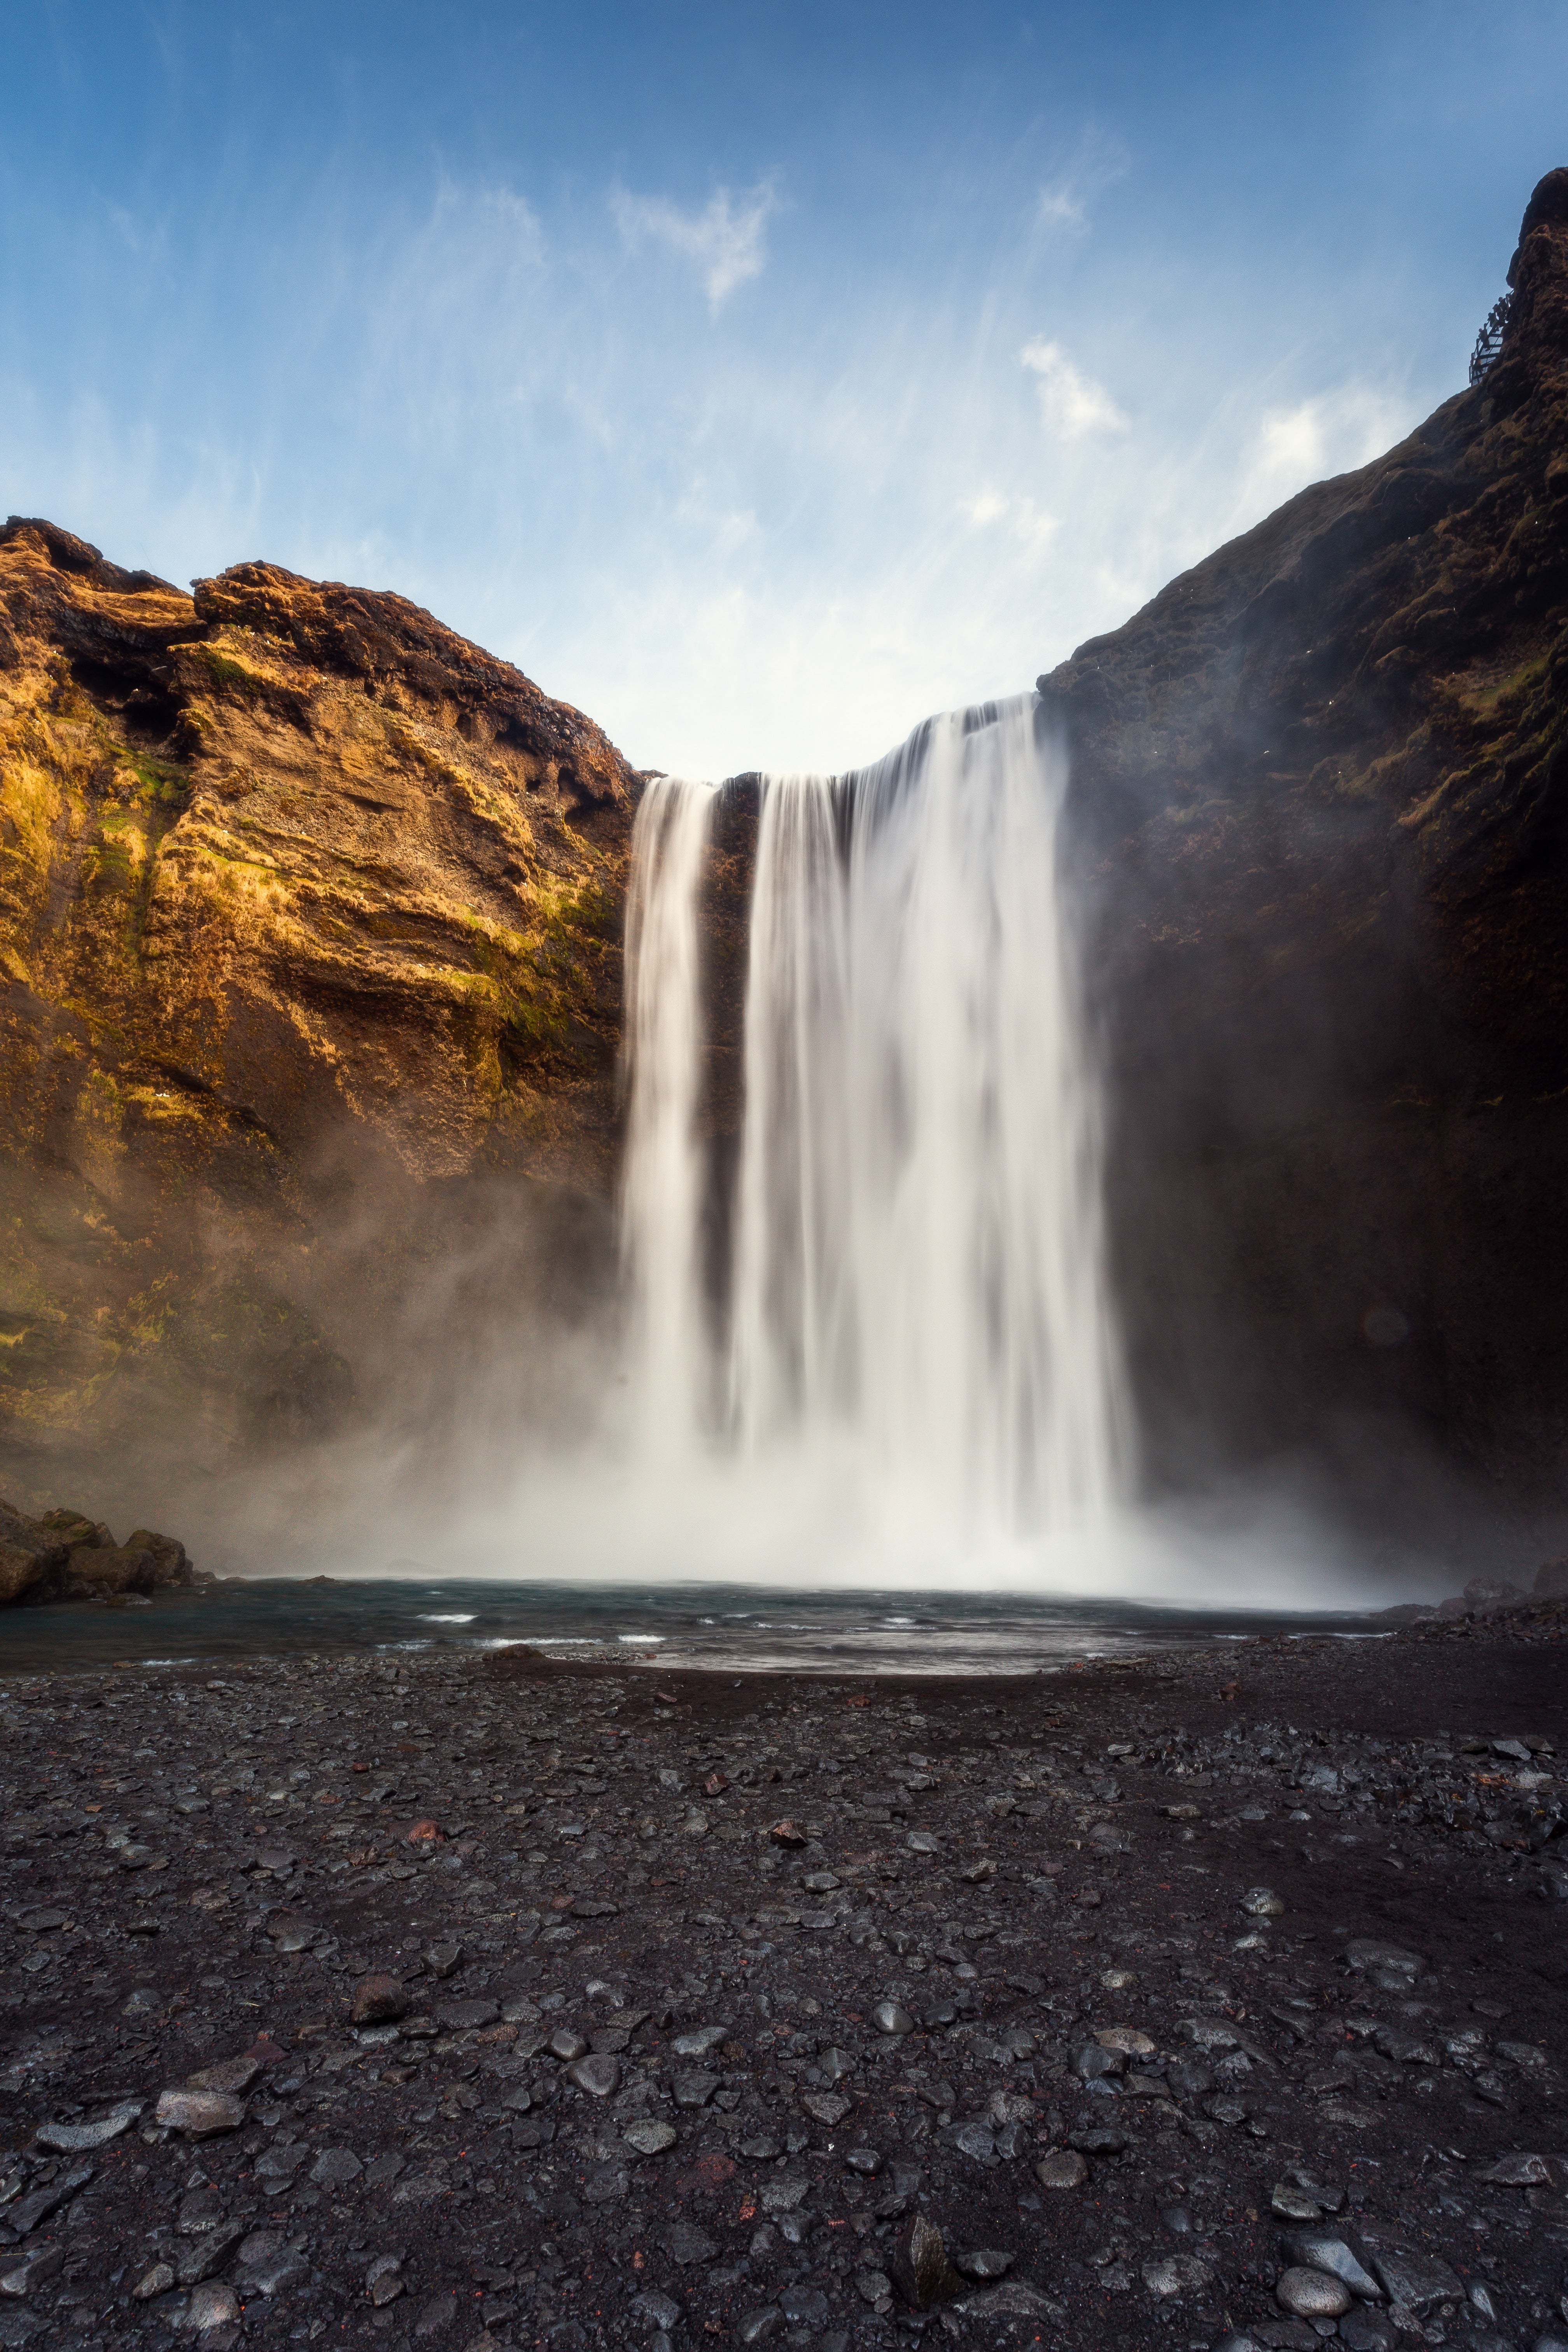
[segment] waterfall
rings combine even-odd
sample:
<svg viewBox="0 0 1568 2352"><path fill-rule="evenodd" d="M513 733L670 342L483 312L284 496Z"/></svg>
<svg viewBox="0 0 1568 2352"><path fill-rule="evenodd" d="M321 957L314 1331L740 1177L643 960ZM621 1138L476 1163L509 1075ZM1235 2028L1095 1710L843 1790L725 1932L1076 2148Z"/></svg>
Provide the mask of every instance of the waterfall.
<svg viewBox="0 0 1568 2352"><path fill-rule="evenodd" d="M626 982L629 1110L621 1208L622 1254L629 1297L629 1351L638 1439L649 1450L684 1444L704 1412L709 1374L700 1273L700 1240L704 1177L695 1125L702 1051L697 896L715 794L709 785L663 776L650 782L635 817L626 932Z"/></svg>
<svg viewBox="0 0 1568 2352"><path fill-rule="evenodd" d="M845 776L763 778L750 935L744 1044L744 1106L725 1295L705 1301L698 1276L703 1174L691 1127L700 1058L694 903L708 803L692 798L639 814L629 948L633 1085L626 1230L647 1326L645 1363L737 1457L848 1455L901 1511L969 1537L1057 1531L1108 1513L1125 1485L1130 1436L1101 1228L1101 1125L1057 856L1065 760L1037 740L1032 696L931 720L877 767Z"/></svg>

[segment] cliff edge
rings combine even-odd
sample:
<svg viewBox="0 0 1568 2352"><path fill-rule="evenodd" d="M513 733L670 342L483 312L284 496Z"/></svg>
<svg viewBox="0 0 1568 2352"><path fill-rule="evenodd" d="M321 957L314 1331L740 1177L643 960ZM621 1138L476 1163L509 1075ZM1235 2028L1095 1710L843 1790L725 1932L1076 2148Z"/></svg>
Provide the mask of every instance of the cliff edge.
<svg viewBox="0 0 1568 2352"><path fill-rule="evenodd" d="M1511 295L1502 345L1488 373L1375 464L1309 489L1037 682L1046 718L1070 743L1072 847L1089 908L1089 965L1110 1070L1112 1226L1155 1477L1179 1485L1201 1464L1321 1444L1386 1467L1394 1426L1535 1503L1568 1503L1568 1249L1560 1208L1568 1131L1568 171L1555 170L1533 192L1508 276Z"/></svg>
<svg viewBox="0 0 1568 2352"><path fill-rule="evenodd" d="M594 723L404 600L246 562L184 593L145 572L125 571L48 521L13 518L0 533L0 1412L6 1457L22 1471L84 1444L132 1446L175 1421L215 1463L267 1430L328 1426L363 1379L344 1324L364 1325L448 1239L473 1233L476 1192L511 1188L504 1222L593 1224L616 1160L621 913L635 774Z"/></svg>

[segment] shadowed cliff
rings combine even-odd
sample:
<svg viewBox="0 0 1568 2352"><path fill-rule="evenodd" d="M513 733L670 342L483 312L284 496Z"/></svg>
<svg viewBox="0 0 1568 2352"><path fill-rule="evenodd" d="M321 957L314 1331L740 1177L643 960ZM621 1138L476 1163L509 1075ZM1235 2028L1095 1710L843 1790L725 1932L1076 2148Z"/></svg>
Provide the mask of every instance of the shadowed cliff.
<svg viewBox="0 0 1568 2352"><path fill-rule="evenodd" d="M1312 1447L1385 1500L1404 1454L1418 1484L1434 1453L1478 1472L1502 1501L1559 1505L1568 1425L1568 1247L1561 1211L1568 1140L1568 172L1553 171L1534 192L1511 267L1508 331L1491 372L1373 466L1313 488L1172 584L1120 631L1088 644L1039 683L1044 719L1070 743L1072 848L1088 894L1088 965L1111 1070L1111 1216L1155 1482L1182 1483L1195 1468Z"/></svg>

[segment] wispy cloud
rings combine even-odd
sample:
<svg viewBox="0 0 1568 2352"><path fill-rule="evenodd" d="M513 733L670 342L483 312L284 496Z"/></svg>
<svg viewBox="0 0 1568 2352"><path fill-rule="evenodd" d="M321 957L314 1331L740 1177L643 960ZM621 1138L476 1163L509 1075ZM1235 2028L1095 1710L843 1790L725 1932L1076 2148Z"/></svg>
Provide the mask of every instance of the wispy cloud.
<svg viewBox="0 0 1568 2352"><path fill-rule="evenodd" d="M1036 338L1025 345L1019 356L1022 364L1035 374L1042 416L1048 429L1060 438L1072 440L1095 433L1120 433L1128 430L1130 422L1103 386L1083 374L1068 359L1058 343Z"/></svg>
<svg viewBox="0 0 1568 2352"><path fill-rule="evenodd" d="M1060 530L1060 518L1038 507L1031 498L1011 499L990 488L960 503L960 510L973 529L984 530L1005 526L1007 533L1029 554L1038 554L1049 544Z"/></svg>
<svg viewBox="0 0 1568 2352"><path fill-rule="evenodd" d="M1037 225L1044 229L1083 229L1087 225L1086 199L1068 183L1062 182L1041 189L1037 200L1035 213Z"/></svg>
<svg viewBox="0 0 1568 2352"><path fill-rule="evenodd" d="M1122 142L1090 126L1083 132L1072 160L1055 178L1040 186L1034 207L1034 227L1045 237L1086 234L1089 226L1089 207L1093 198L1125 175L1129 168L1128 152Z"/></svg>
<svg viewBox="0 0 1568 2352"><path fill-rule="evenodd" d="M685 212L665 198L635 195L618 187L611 194L612 208L625 244L634 253L649 238L698 264L711 310L715 316L731 291L761 274L766 264L765 228L779 202L773 183L765 180L745 194L735 198L727 187L718 187L701 212Z"/></svg>
<svg viewBox="0 0 1568 2352"><path fill-rule="evenodd" d="M1308 483L1363 466L1397 440L1407 421L1407 402L1385 389L1364 383L1353 383L1287 406L1264 411L1247 452L1242 481L1242 505L1262 514Z"/></svg>

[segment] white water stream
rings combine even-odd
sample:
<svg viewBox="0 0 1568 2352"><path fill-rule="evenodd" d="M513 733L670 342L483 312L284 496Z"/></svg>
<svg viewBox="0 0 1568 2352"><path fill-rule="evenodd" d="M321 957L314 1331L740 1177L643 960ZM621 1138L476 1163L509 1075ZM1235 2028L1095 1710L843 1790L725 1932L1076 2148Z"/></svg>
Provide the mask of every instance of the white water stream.
<svg viewBox="0 0 1568 2352"><path fill-rule="evenodd" d="M679 1452L847 1468L906 1522L968 1542L1065 1533L1107 1517L1127 1485L1131 1433L1102 1241L1100 1119L1056 850L1064 762L1037 740L1033 697L932 720L877 767L848 776L763 779L745 1002L744 1111L727 1275L714 1298L704 1288L708 1165L696 1129L703 1048L696 900L715 796L712 787L660 780L637 813L627 933L631 1112L622 1223L633 1307L632 1378L638 1427L667 1466Z"/></svg>

